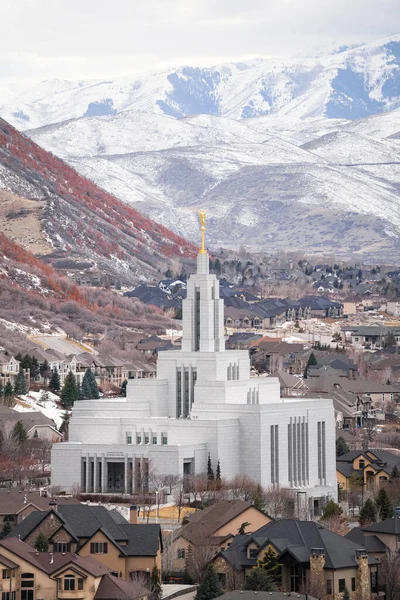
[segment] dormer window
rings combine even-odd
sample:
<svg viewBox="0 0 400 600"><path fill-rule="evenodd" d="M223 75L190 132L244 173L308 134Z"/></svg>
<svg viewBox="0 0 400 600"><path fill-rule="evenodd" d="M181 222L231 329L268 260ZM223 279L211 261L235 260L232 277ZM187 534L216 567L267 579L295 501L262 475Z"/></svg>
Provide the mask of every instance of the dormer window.
<svg viewBox="0 0 400 600"><path fill-rule="evenodd" d="M62 591L67 591L84 590L84 582L83 578L79 577L75 577L75 575L69 574L64 576L64 578L58 580L59 590Z"/></svg>
<svg viewBox="0 0 400 600"><path fill-rule="evenodd" d="M249 558L252 559L257 559L259 552L258 548L250 548L249 551Z"/></svg>

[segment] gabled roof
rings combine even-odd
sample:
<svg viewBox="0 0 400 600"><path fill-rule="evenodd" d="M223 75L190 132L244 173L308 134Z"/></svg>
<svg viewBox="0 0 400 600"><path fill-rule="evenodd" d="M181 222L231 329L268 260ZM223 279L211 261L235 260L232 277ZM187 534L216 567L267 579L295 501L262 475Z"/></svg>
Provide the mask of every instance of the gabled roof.
<svg viewBox="0 0 400 600"><path fill-rule="evenodd" d="M157 524L121 524L120 527L128 539L127 545L121 546L121 551L124 556L156 556L161 546L162 549L161 527Z"/></svg>
<svg viewBox="0 0 400 600"><path fill-rule="evenodd" d="M105 574L102 578L93 600L134 600L148 595L149 591L137 582L123 580L110 574Z"/></svg>
<svg viewBox="0 0 400 600"><path fill-rule="evenodd" d="M39 492L21 491L17 489L13 489L9 491L5 490L0 491L0 515L17 514L27 506L32 505L39 510L49 510L49 502L53 499L40 496ZM66 496L60 496L57 501L59 506L63 503L76 506L80 503L74 498Z"/></svg>
<svg viewBox="0 0 400 600"><path fill-rule="evenodd" d="M375 523L367 527L363 528L363 530L369 532L384 533L400 535L400 517L396 515L392 518L386 519L378 523Z"/></svg>
<svg viewBox="0 0 400 600"><path fill-rule="evenodd" d="M3 555L4 554L0 554L0 565L2 565L10 569L13 569L18 568L19 565Z"/></svg>
<svg viewBox="0 0 400 600"><path fill-rule="evenodd" d="M253 566L257 560L246 558L246 547L253 541L262 549L271 543L278 551L280 556L290 553L298 562L308 563L313 549L323 549L325 556L325 569L339 569L357 566L356 557L356 550L360 550L360 545L330 531L319 524L311 521L300 521L287 519L276 522L272 522L259 529L252 535L240 540L239 545L233 544L220 555L233 564L236 560L245 558L246 562L241 564L247 567L249 560ZM370 557L369 564L378 564L376 560Z"/></svg>
<svg viewBox="0 0 400 600"><path fill-rule="evenodd" d="M253 506L249 503L241 500L222 500L214 504L204 510L200 510L188 516L188 524L183 527L179 530L179 537L183 537L189 541L198 542L200 538L213 536L219 529L244 512Z"/></svg>
<svg viewBox="0 0 400 600"><path fill-rule="evenodd" d="M110 571L110 569L92 557L80 557L70 553L55 553L51 554L47 552L38 552L30 545L14 537L15 538L7 538L0 541L0 548L4 547L15 555L22 558L37 568L48 574L55 573L67 565L75 566L95 576L101 576Z"/></svg>
<svg viewBox="0 0 400 600"><path fill-rule="evenodd" d="M362 547L366 548L367 552L386 552L388 548L377 536L373 535L365 535L364 530L359 527L353 527L345 536L346 538L358 544Z"/></svg>

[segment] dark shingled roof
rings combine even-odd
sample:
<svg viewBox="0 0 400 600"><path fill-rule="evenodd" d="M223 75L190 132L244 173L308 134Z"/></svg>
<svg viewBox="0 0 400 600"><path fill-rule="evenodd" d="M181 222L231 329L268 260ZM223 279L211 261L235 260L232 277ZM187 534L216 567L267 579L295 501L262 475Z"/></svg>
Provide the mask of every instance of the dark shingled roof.
<svg viewBox="0 0 400 600"><path fill-rule="evenodd" d="M220 554L234 565L238 560L242 566L255 566L256 559L247 559L246 549L250 542L255 542L261 549L270 543L276 548L280 556L289 553L300 562L309 562L312 549L325 549L325 569L337 569L357 566L355 552L360 549L360 545L328 530L321 525L311 521L301 521L286 519L280 521L267 524L251 535L244 536L244 541L240 540L238 544L233 544ZM369 557L369 564L377 564L378 560Z"/></svg>
<svg viewBox="0 0 400 600"><path fill-rule="evenodd" d="M16 514L25 507L30 504L34 505L39 510L47 510L52 499L47 497L40 496L38 492L21 491L14 489L9 492L5 490L0 491L0 515L12 514ZM57 505L65 504L77 506L80 504L75 498L64 496L60 496L57 500Z"/></svg>
<svg viewBox="0 0 400 600"><path fill-rule="evenodd" d="M398 534L400 535L400 516L395 516L395 517L387 519L378 523L375 523L362 529L366 530L364 531L381 533Z"/></svg>
<svg viewBox="0 0 400 600"><path fill-rule="evenodd" d="M128 541L127 545L121 546L121 552L126 556L156 556L161 542L161 527L157 524L125 524L120 526Z"/></svg>
<svg viewBox="0 0 400 600"><path fill-rule="evenodd" d="M220 600L283 600L287 600L289 593L276 591L272 592L254 591L249 591L235 590L220 596ZM308 600L315 600L315 598L309 595L298 594L292 591L291 596L293 599Z"/></svg>
<svg viewBox="0 0 400 600"><path fill-rule="evenodd" d="M345 536L346 538L358 544L362 547L366 548L367 552L380 552L384 553L389 549L377 536L373 535L365 535L364 530L359 527L353 527Z"/></svg>
<svg viewBox="0 0 400 600"><path fill-rule="evenodd" d="M110 574L106 574L102 578L93 600L134 600L148 595L148 590L139 583L120 579Z"/></svg>
<svg viewBox="0 0 400 600"><path fill-rule="evenodd" d="M19 565L8 558L1 554L0 555L0 564L10 569L13 569L18 568Z"/></svg>

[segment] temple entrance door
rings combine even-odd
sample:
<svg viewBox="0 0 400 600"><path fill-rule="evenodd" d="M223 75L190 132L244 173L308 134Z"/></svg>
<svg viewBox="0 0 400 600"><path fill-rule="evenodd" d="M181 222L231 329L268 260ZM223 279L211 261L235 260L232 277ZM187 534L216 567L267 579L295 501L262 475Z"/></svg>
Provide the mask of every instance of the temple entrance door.
<svg viewBox="0 0 400 600"><path fill-rule="evenodd" d="M107 490L109 492L124 493L124 462L107 462L108 473Z"/></svg>

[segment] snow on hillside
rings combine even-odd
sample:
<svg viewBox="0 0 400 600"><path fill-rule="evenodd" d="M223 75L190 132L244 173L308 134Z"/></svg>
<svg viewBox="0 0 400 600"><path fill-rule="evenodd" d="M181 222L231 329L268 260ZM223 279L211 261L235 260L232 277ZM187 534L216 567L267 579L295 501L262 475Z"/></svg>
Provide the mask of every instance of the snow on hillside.
<svg viewBox="0 0 400 600"><path fill-rule="evenodd" d="M38 411L55 422L57 429L61 428L65 411L59 407L59 397L51 392L43 390L39 392L31 391L28 394L20 396L22 403L18 403L12 408L18 412L29 412Z"/></svg>
<svg viewBox="0 0 400 600"><path fill-rule="evenodd" d="M335 53L328 50L326 54L312 57L254 59L243 64L229 63L207 68L185 66L160 73L152 73L103 81L72 81L48 80L9 99L1 110L1 116L21 129L29 129L80 117L111 116L127 110L142 110L179 118L201 114L246 118L269 114L282 114L300 118L320 117L357 119L394 109L400 106L400 35Z"/></svg>

